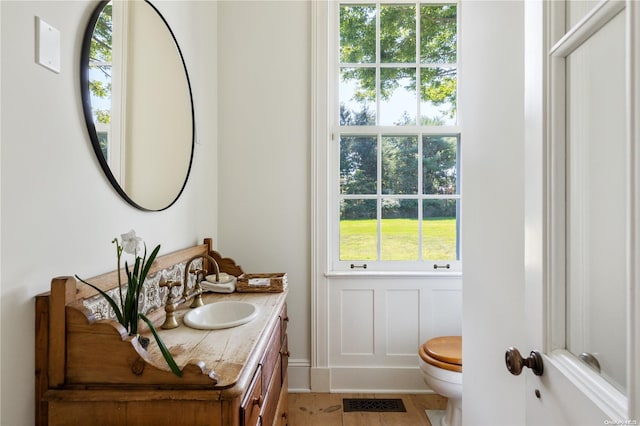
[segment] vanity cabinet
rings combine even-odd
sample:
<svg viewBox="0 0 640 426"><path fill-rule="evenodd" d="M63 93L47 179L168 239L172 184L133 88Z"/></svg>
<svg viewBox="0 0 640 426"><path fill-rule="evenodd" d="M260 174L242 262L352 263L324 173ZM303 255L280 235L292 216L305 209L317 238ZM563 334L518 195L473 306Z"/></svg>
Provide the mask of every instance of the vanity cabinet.
<svg viewBox="0 0 640 426"><path fill-rule="evenodd" d="M143 349L136 337L130 337L114 320L96 320L83 303L88 296L87 289L79 286L74 278L65 277L52 280L51 292L36 296L36 425L76 425L89 422L93 425L142 425L283 426L288 424L287 405L288 380L287 375L288 358L286 293L236 293L221 295L204 295L205 304L223 300L240 300L258 305L259 316L251 322L231 329L217 330L193 330L182 324L182 318L189 308L184 306L175 312L181 327L171 330L159 330L165 315L162 309L149 314L165 344L181 367L182 377L175 376L168 368L152 336L149 348ZM210 247L204 245L160 257L152 272L172 267L174 263L188 259L196 252L210 253ZM117 282L117 276L95 277L96 282ZM150 337L150 331L143 329L141 333Z"/></svg>
<svg viewBox="0 0 640 426"><path fill-rule="evenodd" d="M249 388L245 394L240 409L241 417L239 423L243 426L268 425L287 425L287 396L288 386L286 365L287 367L289 354L287 346L286 327L288 321L285 304L278 317L278 321L269 339L268 345L255 372Z"/></svg>

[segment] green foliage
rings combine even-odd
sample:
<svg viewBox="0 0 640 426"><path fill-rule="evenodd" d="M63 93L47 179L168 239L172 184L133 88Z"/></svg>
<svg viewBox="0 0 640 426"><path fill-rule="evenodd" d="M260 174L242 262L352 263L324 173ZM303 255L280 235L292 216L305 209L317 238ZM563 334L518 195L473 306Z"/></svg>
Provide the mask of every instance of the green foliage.
<svg viewBox="0 0 640 426"><path fill-rule="evenodd" d="M374 5L343 5L340 10L340 63L371 63L375 62L375 50L376 14Z"/></svg>
<svg viewBox="0 0 640 426"><path fill-rule="evenodd" d="M377 186L377 142L375 137L369 136L350 136L342 135L340 143L340 194L375 194ZM348 200L341 203L341 214L343 218L358 219L376 217L375 201L369 200ZM357 125L375 123L375 116L366 107L356 113L341 106L340 113L341 125Z"/></svg>
<svg viewBox="0 0 640 426"><path fill-rule="evenodd" d="M418 156L418 141L416 135L382 136L382 166L381 193L391 195L417 195L420 189L423 195L438 195L457 194L457 136L441 135L424 135L422 141L422 160ZM340 195L377 195L377 138L373 136L356 136L342 135L340 141ZM342 201L340 209L342 219L376 218L376 209L375 200L360 200L351 199ZM424 200L423 217L448 216L455 214L456 208L456 200L444 204L444 200ZM384 217L416 217L415 206L408 200L398 200L397 205L383 204L382 209ZM418 188L418 161L422 161L422 186Z"/></svg>
<svg viewBox="0 0 640 426"><path fill-rule="evenodd" d="M375 194L377 186L377 141L375 136L342 136L340 148L340 186L342 194Z"/></svg>
<svg viewBox="0 0 640 426"><path fill-rule="evenodd" d="M415 7L412 5L381 5L380 12L381 29L380 32L380 55L382 63L416 63L416 34L417 30L415 20Z"/></svg>
<svg viewBox="0 0 640 426"><path fill-rule="evenodd" d="M127 291L123 307L122 313L124 321L122 324L128 329L131 335L136 335L138 330L139 310L139 301L141 292L149 270L160 249L160 245L157 245L149 257L148 262L146 259L146 246L143 258L136 256L133 270L130 270L128 262L125 262L125 270L128 280Z"/></svg>
<svg viewBox="0 0 640 426"><path fill-rule="evenodd" d="M456 164L457 160L457 137L453 136L425 136L423 138L423 194L456 194L457 176Z"/></svg>
<svg viewBox="0 0 640 426"><path fill-rule="evenodd" d="M458 209L458 199L424 199L423 202L423 218L428 219L428 218L447 217L455 217L457 213Z"/></svg>
<svg viewBox="0 0 640 426"><path fill-rule="evenodd" d="M89 88L92 93L96 96L101 98L105 98L110 96L111 90L111 84L104 85L104 82L97 80L90 80L89 83Z"/></svg>
<svg viewBox="0 0 640 426"><path fill-rule="evenodd" d="M352 135L345 132L340 135L340 240L340 260L377 260L377 238L381 238L381 260L451 260L457 257L457 227L458 200L454 198L429 199L418 196L457 194L458 135L423 135L421 141L417 133L409 135L382 134L380 144L376 133ZM340 38L339 55L341 84L354 91L351 99L341 98L339 117L341 127L377 126L375 108L402 92L415 94L423 110L420 117L406 112L398 118L392 117L396 126L430 125L441 126L457 114L457 8L455 4L418 5L391 4L358 4L340 5ZM418 202L422 206L423 254L418 257ZM439 111L431 116L424 110L437 106ZM422 167L422 182L419 178L420 163ZM371 196L384 194L382 200ZM379 231L377 218L380 213L381 218Z"/></svg>
<svg viewBox="0 0 640 426"><path fill-rule="evenodd" d="M366 105L363 106L360 111L354 111L347 109L344 105L340 105L340 125L343 126L370 125L375 125L375 113L369 110L368 106Z"/></svg>
<svg viewBox="0 0 640 426"><path fill-rule="evenodd" d="M111 51L112 53L112 31L113 27L112 18L112 4L108 3L103 9L97 20L93 31L93 35L90 46L90 60L97 62L105 62L110 63L112 59Z"/></svg>
<svg viewBox="0 0 640 426"><path fill-rule="evenodd" d="M457 59L457 9L455 5L422 5L420 12L421 52L421 63L444 64L456 63Z"/></svg>
<svg viewBox="0 0 640 426"><path fill-rule="evenodd" d="M441 107L441 116L429 117L423 113L419 120L422 125L443 125L445 117L455 118L457 101L457 9L455 4L420 5L418 22L416 22L416 5L381 4L379 11L374 4L340 5L340 78L356 91L350 100L358 103L359 109L340 104L340 126L376 126L375 102L387 100L399 89L412 93L419 92L420 101ZM417 135L383 135L380 149L376 135L350 135L342 132L340 139L340 195L414 195L457 194L457 151L458 137L454 135L424 135L420 141ZM371 219L377 216L376 199L343 199L340 206L340 219ZM416 200L386 198L382 203L381 210L383 218L417 218ZM457 202L453 200L428 200L423 200L423 217L455 216ZM402 126L417 125L415 116L405 113L395 124ZM376 52L376 29L378 25L380 53ZM381 158L380 182L378 180L378 154ZM418 176L420 160L422 164L422 183ZM422 158L419 158L419 144L422 144ZM420 81L416 81L419 67ZM376 67L377 56L381 63Z"/></svg>
<svg viewBox="0 0 640 426"><path fill-rule="evenodd" d="M101 151L104 158L107 159L109 158L108 151L108 136L106 132L97 131L97 136Z"/></svg>
<svg viewBox="0 0 640 426"><path fill-rule="evenodd" d="M110 119L111 113L110 115L110 110L99 109L95 109L94 111L96 115L97 121L100 123L108 124L110 123Z"/></svg>
<svg viewBox="0 0 640 426"><path fill-rule="evenodd" d="M373 199L349 199L345 200L341 200L340 207L340 214L341 220L375 219L377 214L376 207L377 200Z"/></svg>
<svg viewBox="0 0 640 426"><path fill-rule="evenodd" d="M382 194L417 194L418 188L418 147L417 136L383 136L382 141Z"/></svg>
<svg viewBox="0 0 640 426"><path fill-rule="evenodd" d="M416 62L420 63L421 80L419 86L421 100L430 102L435 105L451 105L447 115L454 116L457 103L457 71L454 66L457 60L457 8L455 4L420 6L420 34L419 61L416 61L416 40L417 28L415 6L409 5L380 5L380 60L382 64L407 64L407 66L383 67L381 71L379 92L382 100L387 100L402 83L404 90L416 92ZM373 68L368 65L376 62L376 5L341 5L340 10L340 63L358 65L341 68L342 79L346 81L353 80L358 82L358 89L353 100L376 102L376 76Z"/></svg>
<svg viewBox="0 0 640 426"><path fill-rule="evenodd" d="M106 99L111 98L112 42L113 27L112 16L112 4L108 3L104 7L98 18L94 27L92 37L89 48L89 67L97 70L101 72L107 82L106 85L102 80L93 79L89 81L89 90L95 98ZM94 109L94 113L98 122L108 124L110 123L110 110L106 109Z"/></svg>
<svg viewBox="0 0 640 426"><path fill-rule="evenodd" d="M143 320L147 325L151 331L158 345L160 350L173 373L179 377L181 377L182 373L168 349L161 338L158 334L153 324L144 314L140 313L139 318Z"/></svg>

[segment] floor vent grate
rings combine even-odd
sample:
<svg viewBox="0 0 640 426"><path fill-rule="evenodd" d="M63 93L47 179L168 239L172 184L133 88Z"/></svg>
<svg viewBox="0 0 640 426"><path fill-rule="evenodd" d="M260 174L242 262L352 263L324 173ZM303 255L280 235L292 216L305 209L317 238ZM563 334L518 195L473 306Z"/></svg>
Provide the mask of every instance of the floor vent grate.
<svg viewBox="0 0 640 426"><path fill-rule="evenodd" d="M360 398L343 398L343 412L350 412L406 412L406 409L403 403L402 399L382 399Z"/></svg>

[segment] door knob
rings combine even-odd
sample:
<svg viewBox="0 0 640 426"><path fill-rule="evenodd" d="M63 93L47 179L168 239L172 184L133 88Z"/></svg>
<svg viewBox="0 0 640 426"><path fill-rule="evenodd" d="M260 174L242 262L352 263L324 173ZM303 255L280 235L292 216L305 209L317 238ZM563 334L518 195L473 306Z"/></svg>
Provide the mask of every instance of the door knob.
<svg viewBox="0 0 640 426"><path fill-rule="evenodd" d="M510 373L514 375L519 375L522 371L523 367L530 367L535 375L540 376L543 374L543 362L542 357L538 351L531 351L528 358L523 358L518 350L513 347L509 347L505 354L505 360L506 366Z"/></svg>

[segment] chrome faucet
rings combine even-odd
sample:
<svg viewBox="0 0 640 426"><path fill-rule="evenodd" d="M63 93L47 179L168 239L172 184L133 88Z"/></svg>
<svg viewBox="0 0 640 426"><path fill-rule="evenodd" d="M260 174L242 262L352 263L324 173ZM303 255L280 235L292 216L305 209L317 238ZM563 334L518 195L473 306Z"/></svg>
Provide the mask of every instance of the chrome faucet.
<svg viewBox="0 0 640 426"><path fill-rule="evenodd" d="M219 267L214 258L207 254L201 254L193 257L188 260L185 266L184 278L182 284L178 281L166 281L162 280L159 285L162 287L168 287L169 292L165 306L166 318L161 328L166 329L178 328L179 324L175 317L175 310L180 304L188 301L193 298L190 308L196 308L204 305L202 298L203 291L200 283L206 276L209 270L201 268L190 269L191 263L198 258L202 258L210 261L214 268L216 281L219 281ZM196 278L193 291L189 294L187 286L189 274L196 274ZM183 289L182 296L178 298L172 294L172 288L183 284Z"/></svg>

